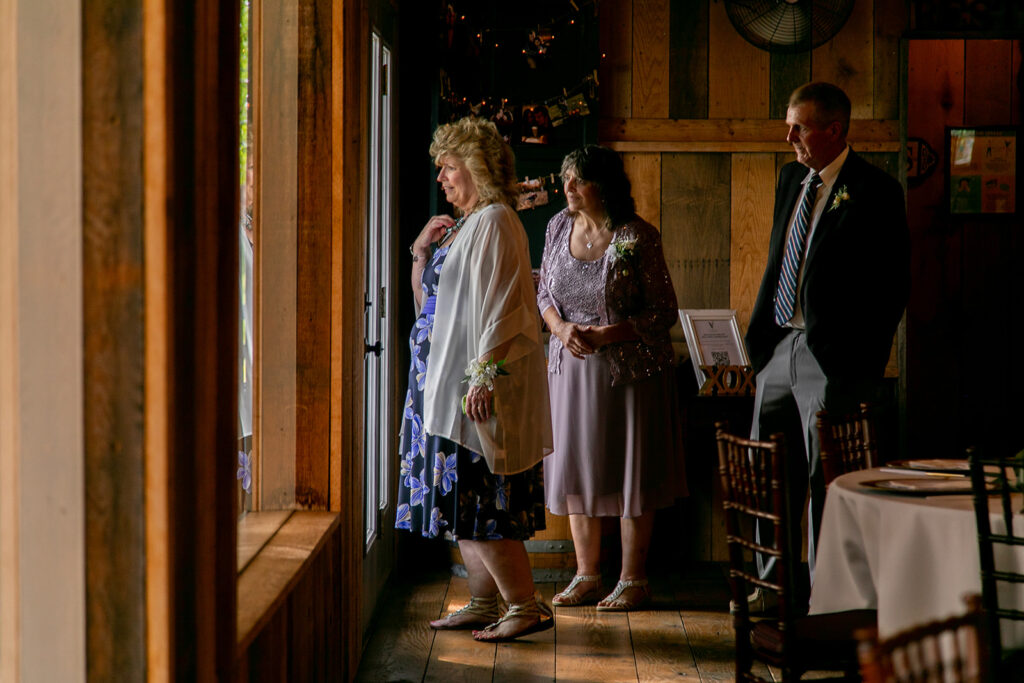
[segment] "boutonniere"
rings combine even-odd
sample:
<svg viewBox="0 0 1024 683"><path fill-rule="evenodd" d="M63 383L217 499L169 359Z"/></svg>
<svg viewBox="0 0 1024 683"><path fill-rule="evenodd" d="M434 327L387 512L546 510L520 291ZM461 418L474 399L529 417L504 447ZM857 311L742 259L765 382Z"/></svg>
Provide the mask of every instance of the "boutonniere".
<svg viewBox="0 0 1024 683"><path fill-rule="evenodd" d="M627 239L615 240L610 243L606 252L609 258L610 263L613 264L620 259L627 260L631 259L635 252L637 238L625 238ZM623 269L622 275L629 275L628 269Z"/></svg>
<svg viewBox="0 0 1024 683"><path fill-rule="evenodd" d="M842 185L835 193L831 206L829 208L829 212L834 211L840 208L846 203L852 201L846 185Z"/></svg>

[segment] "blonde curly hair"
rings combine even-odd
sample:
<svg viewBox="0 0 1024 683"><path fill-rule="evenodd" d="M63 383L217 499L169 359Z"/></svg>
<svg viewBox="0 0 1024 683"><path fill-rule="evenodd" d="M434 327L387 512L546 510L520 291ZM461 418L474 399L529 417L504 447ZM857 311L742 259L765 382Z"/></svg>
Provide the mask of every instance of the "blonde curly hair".
<svg viewBox="0 0 1024 683"><path fill-rule="evenodd" d="M442 125L435 131L429 151L434 163L440 167L443 156L454 156L464 163L475 185L479 198L478 206L503 202L515 208L519 192L518 183L515 173L514 152L504 140L494 123L482 118L466 117L452 123Z"/></svg>

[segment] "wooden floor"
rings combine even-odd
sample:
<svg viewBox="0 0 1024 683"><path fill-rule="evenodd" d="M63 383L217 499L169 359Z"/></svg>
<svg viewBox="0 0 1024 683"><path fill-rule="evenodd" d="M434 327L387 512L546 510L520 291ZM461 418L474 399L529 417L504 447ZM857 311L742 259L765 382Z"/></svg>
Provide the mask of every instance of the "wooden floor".
<svg viewBox="0 0 1024 683"><path fill-rule="evenodd" d="M393 581L376 614L356 681L372 682L441 681L445 683L476 681L512 682L549 681L589 683L632 681L734 681L733 632L727 609L728 589L721 566L711 564L687 570L681 575L652 578L655 600L649 609L628 614L599 613L591 606L556 609L556 628L508 644L477 643L466 631L434 632L426 622L465 604L469 598L466 580L438 572ZM537 586L547 600L564 585L548 583Z"/></svg>

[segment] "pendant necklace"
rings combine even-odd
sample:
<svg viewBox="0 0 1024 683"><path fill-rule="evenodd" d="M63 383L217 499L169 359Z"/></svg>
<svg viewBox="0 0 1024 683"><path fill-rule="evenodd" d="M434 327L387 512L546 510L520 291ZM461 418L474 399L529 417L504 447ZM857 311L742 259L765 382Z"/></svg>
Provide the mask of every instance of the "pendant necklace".
<svg viewBox="0 0 1024 683"><path fill-rule="evenodd" d="M446 227L443 236L439 239L437 243L440 244L444 243L452 234L459 231L467 219L469 215L458 218L454 224Z"/></svg>

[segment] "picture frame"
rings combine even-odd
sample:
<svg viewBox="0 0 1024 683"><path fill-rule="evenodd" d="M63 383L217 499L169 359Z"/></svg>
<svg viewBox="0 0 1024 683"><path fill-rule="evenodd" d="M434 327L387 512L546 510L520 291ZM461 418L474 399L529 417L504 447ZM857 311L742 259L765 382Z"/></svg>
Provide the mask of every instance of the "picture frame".
<svg viewBox="0 0 1024 683"><path fill-rule="evenodd" d="M946 127L946 204L951 216L1011 216L1018 214L1019 174L1019 126L1000 126Z"/></svg>
<svg viewBox="0 0 1024 683"><path fill-rule="evenodd" d="M748 354L737 322L736 311L732 309L679 309L679 315L698 385L703 385L705 379L701 365L750 366Z"/></svg>

